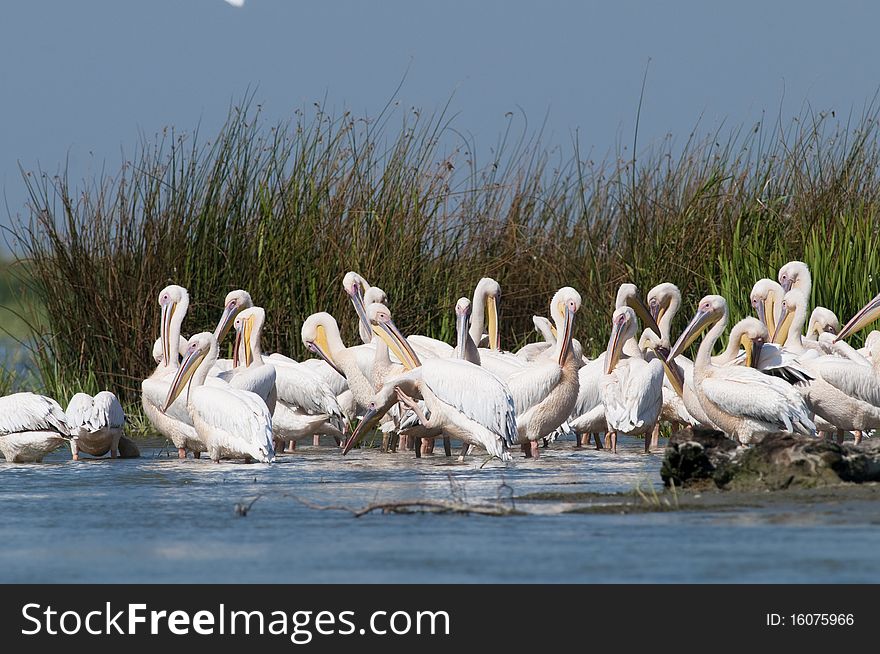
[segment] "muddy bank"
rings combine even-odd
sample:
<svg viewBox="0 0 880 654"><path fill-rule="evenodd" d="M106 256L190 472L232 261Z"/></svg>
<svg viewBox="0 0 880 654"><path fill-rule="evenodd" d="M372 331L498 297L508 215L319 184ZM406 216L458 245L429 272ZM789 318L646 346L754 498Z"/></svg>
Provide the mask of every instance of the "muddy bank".
<svg viewBox="0 0 880 654"><path fill-rule="evenodd" d="M699 489L714 488L745 491L778 490L793 488L816 488L850 483L855 484L880 481L880 439L873 439L858 445L784 434L767 437L762 442L747 448L737 448L732 441L719 432L686 430L673 434L665 450L660 472L665 485Z"/></svg>

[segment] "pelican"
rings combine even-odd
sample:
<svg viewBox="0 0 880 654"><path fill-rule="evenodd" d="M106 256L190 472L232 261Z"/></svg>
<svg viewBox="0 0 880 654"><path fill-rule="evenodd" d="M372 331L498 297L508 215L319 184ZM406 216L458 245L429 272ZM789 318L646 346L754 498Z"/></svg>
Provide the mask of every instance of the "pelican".
<svg viewBox="0 0 880 654"><path fill-rule="evenodd" d="M354 271L350 271L343 277L343 289L350 298L358 316L358 329L362 341L365 345L372 342L374 336L366 310L372 303L387 304L387 296L382 289L372 286L360 275Z"/></svg>
<svg viewBox="0 0 880 654"><path fill-rule="evenodd" d="M617 453L617 433L645 435L647 452L650 446L650 436L659 417L662 406L663 365L659 359L646 357L636 341L637 321L635 312L627 305L615 310L612 316L612 331L605 357L605 369L600 388L610 439L611 450Z"/></svg>
<svg viewBox="0 0 880 654"><path fill-rule="evenodd" d="M708 295L701 300L696 314L679 338L669 355L672 360L706 329L711 327L701 342L694 364L694 390L700 404L711 421L740 444L747 445L761 440L765 435L783 432L815 435L815 428L803 399L792 386L778 378L764 374L752 368L736 366L719 366L712 363L711 354L714 345L725 329L728 319L727 303L722 296Z"/></svg>
<svg viewBox="0 0 880 654"><path fill-rule="evenodd" d="M650 289L646 297L650 314L656 321L659 330L656 334L650 327L646 328L639 342L640 349L645 353L649 349L653 349L656 356L664 357L671 349L671 335L672 323L680 308L682 299L680 289L673 283L661 283ZM655 423L649 442L646 437L646 452L659 445L660 421L669 422L674 432L681 423L694 426L700 422L689 413L680 395L675 390L673 378L668 372L663 378L663 403L659 420ZM692 377L693 362L683 355L679 355L675 362L682 370L685 378ZM658 342L654 343L656 337Z"/></svg>
<svg viewBox="0 0 880 654"><path fill-rule="evenodd" d="M581 358L572 351L572 332L575 315L581 305L581 298L577 291L570 287L564 287L555 293L550 304L550 312L554 320L559 337L553 348L521 370L516 372L505 380L515 402L518 441L527 457L538 458L538 440L549 435L569 418L577 400L578 390L578 371L582 364Z"/></svg>
<svg viewBox="0 0 880 654"><path fill-rule="evenodd" d="M459 439L465 444L482 446L491 455L506 461L510 459L508 448L517 442L517 427L514 401L510 393L498 377L480 367L461 359L432 358L421 362L390 319L376 326L375 332L410 370L389 380L370 398L366 413L343 448L343 454L347 454L367 431L399 400L416 414L425 429ZM422 398L430 414L429 419L417 402L415 398Z"/></svg>
<svg viewBox="0 0 880 654"><path fill-rule="evenodd" d="M20 392L0 398L0 450L7 462L16 463L41 462L46 455L70 441L71 436L64 412L54 399L28 392Z"/></svg>
<svg viewBox="0 0 880 654"><path fill-rule="evenodd" d="M262 398L251 392L230 387L205 385L210 370L217 358L219 349L217 341L211 333L203 332L190 338L184 358L173 379L163 409L167 410L186 388L186 406L195 428L213 461L219 462L221 458L240 458L268 463L275 461L275 453L272 438L272 418Z"/></svg>
<svg viewBox="0 0 880 654"><path fill-rule="evenodd" d="M197 459L206 448L194 427L190 416L183 401L178 401L163 409L173 379L179 368L178 352L170 345L179 343L181 325L189 305L189 295L185 288L175 285L171 285L160 291L158 300L161 310L160 339L162 343L162 357L152 375L142 382L142 405L146 415L152 425L172 442L177 449L179 458L186 459L186 450L192 451Z"/></svg>
<svg viewBox="0 0 880 654"><path fill-rule="evenodd" d="M584 364L578 371L579 392L573 412L568 421L571 428L582 440L575 447L588 444L590 434L594 435L597 449L602 449L599 434L608 430L604 404L601 398L601 387L605 372L606 352L602 352L595 360L584 360ZM615 300L615 310L625 306L630 307L649 329L658 335L662 331L654 317L660 315L659 304L662 300L657 296L657 306L653 311L643 302L636 286L630 282L619 285ZM632 339L624 344L624 353L628 355L640 355L638 344ZM670 322L676 310L670 311L668 305L662 314ZM611 447L611 436L606 434L607 446Z"/></svg>
<svg viewBox="0 0 880 654"><path fill-rule="evenodd" d="M760 321L766 326L769 333L773 335L780 320L783 296L785 292L780 284L770 279L762 278L755 283L750 294L750 301Z"/></svg>
<svg viewBox="0 0 880 654"><path fill-rule="evenodd" d="M277 398L276 383L276 370L274 366L266 363L263 358L261 347L261 336L265 320L265 311L259 307L250 307L239 312L234 319L233 323L236 333L233 355L233 365L232 369L217 376L234 388L253 392L263 400L271 414L274 413Z"/></svg>
<svg viewBox="0 0 880 654"><path fill-rule="evenodd" d="M77 393L71 399L65 412L71 435L75 437L70 442L73 461L79 459L79 451L98 457L103 456L109 451L112 458L117 458L125 421L125 414L119 401L113 393L108 391L101 391L93 397L86 393Z"/></svg>
<svg viewBox="0 0 880 654"><path fill-rule="evenodd" d="M360 360L366 352L371 358L375 358L375 350L371 351L357 348L347 348L343 343L336 320L329 313L320 312L311 315L304 322L301 329L301 337L306 348L318 356L345 378L354 400L360 409L365 409L372 400L375 390L371 384L372 368L372 360L367 366L362 366ZM369 376L363 371L364 367L370 372ZM408 353L412 352L411 346L408 346Z"/></svg>
<svg viewBox="0 0 880 654"><path fill-rule="evenodd" d="M773 336L773 342L782 344L785 350L799 356L802 361L809 357L818 356L826 353L826 347L818 341L804 339L802 333L806 319L808 299L804 292L794 287L783 296L781 319Z"/></svg>
<svg viewBox="0 0 880 654"><path fill-rule="evenodd" d="M472 304L468 298L462 297L457 302L455 307L456 321L456 336L457 334L456 346L453 353L454 358L466 360L476 365L481 365L481 360L478 348L469 332L469 325L472 312Z"/></svg>

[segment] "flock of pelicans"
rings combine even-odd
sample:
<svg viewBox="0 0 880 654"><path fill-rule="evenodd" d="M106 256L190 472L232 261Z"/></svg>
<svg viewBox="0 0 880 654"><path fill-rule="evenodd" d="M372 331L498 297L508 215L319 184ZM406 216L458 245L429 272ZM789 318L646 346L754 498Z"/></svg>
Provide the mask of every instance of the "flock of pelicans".
<svg viewBox="0 0 880 654"><path fill-rule="evenodd" d="M414 450L417 457L433 451L435 439L442 439L447 457L453 439L462 443L461 459L475 446L505 461L517 445L527 457L539 457L540 445L562 433L575 433L576 448L590 443L617 452L617 434L644 435L646 452L657 445L661 422L718 429L745 447L769 434L784 432L841 439L850 431L858 442L866 432L880 427L880 332L870 332L864 349L854 349L843 340L880 317L880 294L868 303L842 329L832 311L816 306L807 321L812 280L807 265L793 260L780 269L777 282L763 278L754 285L750 298L757 317L747 317L733 325L723 353L711 355L728 324L728 303L718 294L702 298L690 323L673 343L671 326L682 300L677 286L666 282L651 289L643 300L633 284L623 284L618 291L607 350L596 359L587 359L571 334L582 299L572 287L560 288L549 303L550 318L533 317L544 340L511 353L501 349L499 337L499 283L486 277L478 282L472 301L461 297L455 306L457 336L455 346L423 335L403 336L394 323L385 293L353 271L344 276L343 287L353 303L362 344L345 347L335 317L323 312L307 317L300 332L304 344L317 358L299 362L280 354L263 355L260 343L265 314L244 290L228 293L217 329L184 339L180 333L190 300L186 289L173 284L160 291L161 329L152 351L158 367L142 384L142 407L154 427L177 447L180 459L206 452L212 460L241 459L271 463L279 452L294 450L299 439L333 436L345 456L374 426L381 428L384 451ZM0 399L0 448L8 462L40 461L49 452L68 443L75 460L82 451L94 456L125 454L124 413L115 395L105 391L93 397L79 392L64 411L52 398L21 392ZM219 359L220 345L234 328L233 359ZM693 361L682 353L706 331Z"/></svg>

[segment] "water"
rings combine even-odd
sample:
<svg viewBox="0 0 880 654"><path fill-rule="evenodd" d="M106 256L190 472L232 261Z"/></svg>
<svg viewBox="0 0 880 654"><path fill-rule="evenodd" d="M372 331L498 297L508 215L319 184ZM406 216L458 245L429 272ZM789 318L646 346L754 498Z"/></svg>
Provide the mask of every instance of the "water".
<svg viewBox="0 0 880 654"><path fill-rule="evenodd" d="M492 501L510 489L516 497L535 492L614 492L659 489L660 454L642 455L640 441L624 439L618 457L591 449L573 450L570 443L555 443L539 461L492 462L480 471L480 457L458 465L441 456L417 460L410 454L384 455L376 451L355 451L343 460L333 448L304 448L271 466L169 459L158 445L142 447L143 459L70 462L68 452L58 451L40 465L0 465L0 582L826 582L880 582L880 502L825 500L819 504L782 502L777 505L627 514L562 514L571 502L516 502L530 515L501 517L373 514L356 519L348 512L315 510L297 501L360 507L375 501L451 497L450 475L469 501ZM261 496L244 518L235 516L234 505Z"/></svg>

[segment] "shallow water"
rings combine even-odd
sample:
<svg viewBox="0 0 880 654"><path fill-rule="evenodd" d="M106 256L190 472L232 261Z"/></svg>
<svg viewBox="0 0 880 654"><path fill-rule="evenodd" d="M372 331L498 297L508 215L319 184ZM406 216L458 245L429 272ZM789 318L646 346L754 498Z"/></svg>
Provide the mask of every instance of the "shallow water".
<svg viewBox="0 0 880 654"><path fill-rule="evenodd" d="M627 492L638 486L650 497L650 486L660 489L659 469L661 454L643 455L641 441L622 439L622 454L573 449L571 441L555 443L536 461L519 459L508 465L472 457L463 465L438 455L417 460L409 453L385 455L373 450L356 450L343 459L333 447L303 448L270 466L173 459L159 446L141 445L142 459L70 461L68 452L58 450L41 465L0 465L0 582L427 582L880 582L880 502L840 500L817 505L782 502L774 506L684 510L658 513L562 514L570 502L516 502L531 514L522 516L409 515L371 514L357 519L345 511L319 511L296 500L358 508L375 501L458 496L472 502L539 492ZM245 517L235 516L234 505L260 497Z"/></svg>

